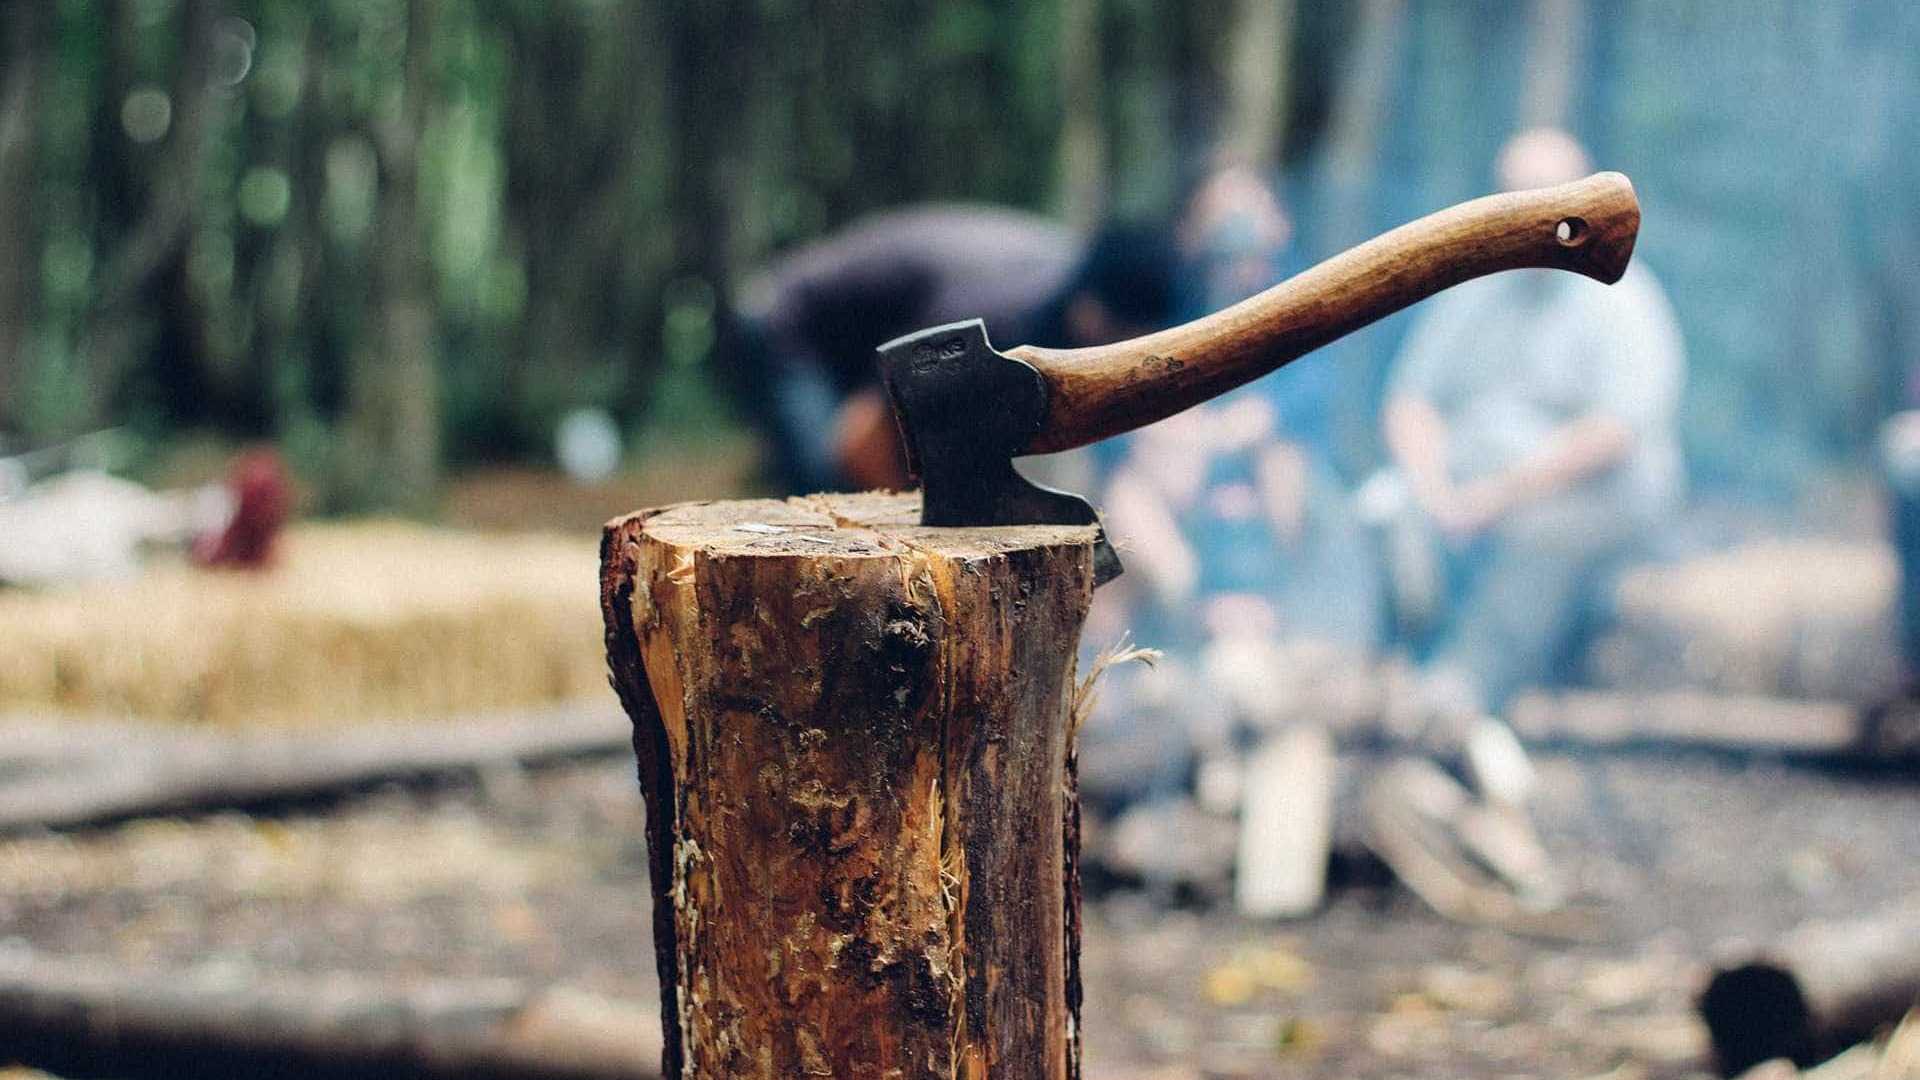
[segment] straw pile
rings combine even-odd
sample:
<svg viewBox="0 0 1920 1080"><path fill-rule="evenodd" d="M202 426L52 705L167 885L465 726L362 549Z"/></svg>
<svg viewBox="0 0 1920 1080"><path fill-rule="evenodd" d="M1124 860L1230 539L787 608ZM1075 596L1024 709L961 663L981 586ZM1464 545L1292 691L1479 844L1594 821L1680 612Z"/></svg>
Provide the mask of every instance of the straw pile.
<svg viewBox="0 0 1920 1080"><path fill-rule="evenodd" d="M160 565L132 580L41 592L0 592L0 710L51 710L214 725L315 725L416 718L564 700L606 692L596 595L596 552L591 539L541 536L487 537L390 522L305 526L291 531L273 569L264 573L210 572L175 564Z"/></svg>

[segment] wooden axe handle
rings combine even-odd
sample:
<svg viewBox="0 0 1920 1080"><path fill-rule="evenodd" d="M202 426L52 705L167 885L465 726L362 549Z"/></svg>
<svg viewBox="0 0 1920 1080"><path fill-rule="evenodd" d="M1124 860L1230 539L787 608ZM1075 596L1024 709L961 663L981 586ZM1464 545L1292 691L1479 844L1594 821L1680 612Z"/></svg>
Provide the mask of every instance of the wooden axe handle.
<svg viewBox="0 0 1920 1080"><path fill-rule="evenodd" d="M1230 308L1174 328L1110 345L1064 350L1022 346L1007 353L1036 367L1050 385L1048 416L1026 453L1046 453L1080 446L1160 420L1259 377L1319 347L1453 285L1499 271L1522 268L1553 268L1577 272L1611 285L1626 272L1641 218L1633 187L1623 174L1606 172L1557 187L1495 195L1467 202L1417 220L1347 251Z"/></svg>

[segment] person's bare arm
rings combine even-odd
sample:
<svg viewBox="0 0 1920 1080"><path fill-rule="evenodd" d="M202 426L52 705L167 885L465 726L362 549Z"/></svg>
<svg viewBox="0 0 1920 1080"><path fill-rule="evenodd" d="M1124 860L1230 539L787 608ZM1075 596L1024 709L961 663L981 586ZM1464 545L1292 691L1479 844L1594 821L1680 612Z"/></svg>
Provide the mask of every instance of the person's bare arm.
<svg viewBox="0 0 1920 1080"><path fill-rule="evenodd" d="M1438 514L1451 501L1453 486L1447 467L1448 428L1443 417L1431 403L1418 397L1402 396L1389 400L1385 407L1383 421L1385 440L1391 455L1406 475L1415 498L1431 513Z"/></svg>
<svg viewBox="0 0 1920 1080"><path fill-rule="evenodd" d="M1166 501L1143 476L1123 467L1111 478L1104 501L1103 513L1115 536L1124 540L1129 573L1148 583L1158 599L1171 606L1191 598L1199 580L1197 559L1181 532L1177 521Z"/></svg>
<svg viewBox="0 0 1920 1080"><path fill-rule="evenodd" d="M1505 474L1504 481L1515 507L1554 495L1616 466L1633 452L1636 440L1633 430L1618 418L1602 413L1592 413L1557 429L1535 452Z"/></svg>
<svg viewBox="0 0 1920 1080"><path fill-rule="evenodd" d="M1534 453L1509 470L1463 486L1456 492L1445 527L1456 535L1473 535L1483 531L1518 509L1550 497L1621 462L1633 449L1635 437L1631 429L1615 417L1596 413L1562 426L1545 439Z"/></svg>
<svg viewBox="0 0 1920 1080"><path fill-rule="evenodd" d="M848 397L836 411L832 436L835 459L842 474L859 489L903 490L911 483L897 425L883 390L871 386Z"/></svg>
<svg viewBox="0 0 1920 1080"><path fill-rule="evenodd" d="M1631 274L1616 288L1588 293L1600 307L1583 325L1584 345L1597 378L1594 396L1580 417L1556 429L1518 464L1490 482L1491 492L1473 498L1491 504L1499 516L1561 493L1619 466L1639 449L1640 440L1670 429L1684 379L1684 355L1677 324L1658 286L1642 272Z"/></svg>

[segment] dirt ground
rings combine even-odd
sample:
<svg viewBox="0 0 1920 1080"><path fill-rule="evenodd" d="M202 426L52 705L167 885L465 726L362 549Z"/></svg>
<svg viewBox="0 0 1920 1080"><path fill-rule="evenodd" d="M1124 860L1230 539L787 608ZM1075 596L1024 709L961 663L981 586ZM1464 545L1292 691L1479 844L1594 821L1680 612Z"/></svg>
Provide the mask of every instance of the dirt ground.
<svg viewBox="0 0 1920 1080"><path fill-rule="evenodd" d="M1705 1070L1705 1037L1688 1010L1704 965L1727 940L1763 941L1807 918L1862 913L1920 890L1920 784L1709 756L1545 757L1540 822L1579 899L1571 938L1524 937L1447 923L1365 867L1349 868L1327 909L1312 919L1275 927L1121 888L1088 899L1084 1033L1091 1080L1221 1077L1681 1077ZM640 810L629 761L608 759L427 789L393 789L282 813L139 821L99 831L0 839L0 947L160 971L233 959L314 974L343 970L400 977L510 975L624 997L655 998ZM1373 762L1343 759L1349 787Z"/></svg>

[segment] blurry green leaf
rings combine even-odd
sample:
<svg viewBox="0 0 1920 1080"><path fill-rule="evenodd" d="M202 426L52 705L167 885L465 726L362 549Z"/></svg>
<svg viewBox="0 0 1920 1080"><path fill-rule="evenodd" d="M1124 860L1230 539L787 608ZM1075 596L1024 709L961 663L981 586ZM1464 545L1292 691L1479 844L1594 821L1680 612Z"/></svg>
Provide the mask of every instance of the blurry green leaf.
<svg viewBox="0 0 1920 1080"><path fill-rule="evenodd" d="M145 30L157 29L169 19L175 6L174 0L135 0L130 5L133 23L138 27Z"/></svg>
<svg viewBox="0 0 1920 1080"><path fill-rule="evenodd" d="M931 38L936 51L951 56L963 56L988 52L995 39L995 22L993 14L985 5L975 2L948 2L939 7L932 27Z"/></svg>
<svg viewBox="0 0 1920 1080"><path fill-rule="evenodd" d="M289 117L300 103L304 65L300 41L274 40L260 50L252 79L252 92L261 115L277 120Z"/></svg>
<svg viewBox="0 0 1920 1080"><path fill-rule="evenodd" d="M702 279L687 277L670 282L664 293L663 353L669 366L691 368L703 362L715 339L713 320L715 308L715 294L711 285Z"/></svg>
<svg viewBox="0 0 1920 1080"><path fill-rule="evenodd" d="M434 254L455 293L462 287L474 289L496 238L503 169L493 131L484 125L480 111L468 100L449 110L442 122L435 125L427 140L424 183L440 195Z"/></svg>
<svg viewBox="0 0 1920 1080"><path fill-rule="evenodd" d="M121 125L128 137L139 143L153 143L164 137L171 126L172 108L170 97L162 88L144 85L129 92L123 102L120 113Z"/></svg>
<svg viewBox="0 0 1920 1080"><path fill-rule="evenodd" d="M46 326L36 338L31 374L23 398L23 421L27 430L43 438L71 435L84 426L89 396L85 379L77 369L70 336L62 327Z"/></svg>
<svg viewBox="0 0 1920 1080"><path fill-rule="evenodd" d="M237 194L238 207L243 218L255 226L270 227L280 224L289 209L291 198L291 185L287 174L278 168L267 166L256 166L245 173L240 182Z"/></svg>

